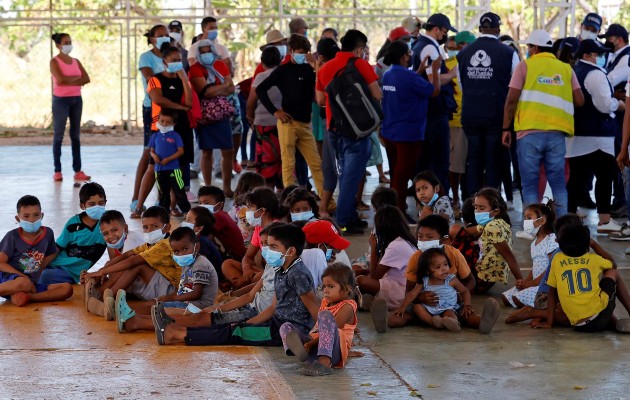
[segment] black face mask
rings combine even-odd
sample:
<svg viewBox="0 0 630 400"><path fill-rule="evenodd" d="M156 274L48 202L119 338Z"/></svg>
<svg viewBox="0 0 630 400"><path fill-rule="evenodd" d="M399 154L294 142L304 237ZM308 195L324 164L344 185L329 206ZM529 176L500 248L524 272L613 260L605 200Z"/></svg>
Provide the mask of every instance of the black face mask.
<svg viewBox="0 0 630 400"><path fill-rule="evenodd" d="M442 39L438 40L438 44L442 45L446 44L448 39L447 36L448 35L443 35Z"/></svg>
<svg viewBox="0 0 630 400"><path fill-rule="evenodd" d="M607 40L604 44L604 47L610 49L612 51L616 50L615 49L615 46L613 42L608 42Z"/></svg>

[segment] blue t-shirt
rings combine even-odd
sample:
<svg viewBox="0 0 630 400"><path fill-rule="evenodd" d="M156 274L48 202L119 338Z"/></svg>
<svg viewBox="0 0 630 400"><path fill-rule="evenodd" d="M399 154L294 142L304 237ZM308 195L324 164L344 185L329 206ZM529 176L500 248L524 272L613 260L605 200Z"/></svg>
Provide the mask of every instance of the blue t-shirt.
<svg viewBox="0 0 630 400"><path fill-rule="evenodd" d="M12 230L7 233L0 243L0 252L6 254L8 258L8 264L17 270L29 276L33 282L37 282L42 271L42 264L44 259L57 251L53 232L51 228L47 227L42 227L43 231L32 243L27 241L22 235L23 231L21 227Z"/></svg>
<svg viewBox="0 0 630 400"><path fill-rule="evenodd" d="M552 268L547 268L539 284L537 293L548 293L550 288L547 284L548 277L551 269ZM562 251L558 248L552 252L551 255L550 266L552 261L556 254L560 253Z"/></svg>
<svg viewBox="0 0 630 400"><path fill-rule="evenodd" d="M428 107L428 101L434 89L433 85L415 72L398 65L394 65L383 75L383 97L382 104L384 117L381 134L385 138L393 141L404 142L411 142L424 140L426 124L426 118Z"/></svg>
<svg viewBox="0 0 630 400"><path fill-rule="evenodd" d="M276 306L274 316L282 322L289 322L306 335L313 326L314 322L309 311L301 300L300 296L314 290L314 285L312 275L300 259L298 259L286 270L282 270L276 273L274 279L274 284L276 299Z"/></svg>
<svg viewBox="0 0 630 400"><path fill-rule="evenodd" d="M51 267L58 267L67 272L78 284L81 271L90 269L101 257L106 249L106 244L100 230L100 220L95 226L90 228L82 222L81 217L86 215L85 212L71 217L64 227L56 242L59 252L57 256L50 264Z"/></svg>
<svg viewBox="0 0 630 400"><path fill-rule="evenodd" d="M181 137L177 132L173 131L162 133L158 131L151 136L149 144L149 148L154 150L157 155L162 159L169 157L177 152L178 148L183 148L184 146ZM155 165L155 172L174 170L180 168L178 159L174 159L165 165Z"/></svg>
<svg viewBox="0 0 630 400"><path fill-rule="evenodd" d="M162 58L156 55L150 50L142 54L139 59L139 71L143 68L148 67L152 69L154 75L163 72L165 69ZM147 92L147 79L141 74L144 91L145 94L143 102L143 106L148 108L152 106L151 100Z"/></svg>

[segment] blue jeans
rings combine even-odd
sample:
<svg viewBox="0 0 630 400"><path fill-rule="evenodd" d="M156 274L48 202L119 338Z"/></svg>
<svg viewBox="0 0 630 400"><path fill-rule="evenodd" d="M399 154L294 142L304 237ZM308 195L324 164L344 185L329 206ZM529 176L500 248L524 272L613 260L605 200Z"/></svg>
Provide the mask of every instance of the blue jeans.
<svg viewBox="0 0 630 400"><path fill-rule="evenodd" d="M364 179L367 163L371 155L372 146L369 137L357 140L353 140L344 136L332 132L328 132L330 143L336 154L339 185L339 195L337 203L336 219L339 225L345 226L358 219L358 215L356 209L356 196L360 181Z"/></svg>
<svg viewBox="0 0 630 400"><path fill-rule="evenodd" d="M73 170L77 172L81 171L80 136L80 128L82 112L82 96L62 97L53 96L52 101L53 131L54 129L53 148L54 168L56 172L61 172L61 149L67 120L70 119L69 133L70 133L73 164Z"/></svg>
<svg viewBox="0 0 630 400"><path fill-rule="evenodd" d="M447 195L450 189L450 184L448 172L450 164L450 129L448 123L450 117L446 114L433 115L427 118L427 122L423 147L423 151L419 161L419 172L426 170L431 170L438 178Z"/></svg>
<svg viewBox="0 0 630 400"><path fill-rule="evenodd" d="M464 131L468 140L468 150L466 170L467 184L466 190L473 196L477 191L486 186L498 189L501 182L503 168L509 168L509 166L504 165L505 157L498 156L505 150L501 143L501 128L499 124L497 127L475 126L464 126ZM484 172L485 174L485 186L484 183Z"/></svg>
<svg viewBox="0 0 630 400"><path fill-rule="evenodd" d="M60 283L68 283L73 284L77 283L71 275L61 267L52 267L48 266L50 267L45 268L41 275L40 274L39 283L44 285L48 285Z"/></svg>
<svg viewBox="0 0 630 400"><path fill-rule="evenodd" d="M523 203L524 207L530 204L538 203L538 186L540 175L540 164L544 165L546 176L556 203L557 217L567 214L568 198L565 179L565 137L563 132L533 132L516 141L519 167L521 177Z"/></svg>

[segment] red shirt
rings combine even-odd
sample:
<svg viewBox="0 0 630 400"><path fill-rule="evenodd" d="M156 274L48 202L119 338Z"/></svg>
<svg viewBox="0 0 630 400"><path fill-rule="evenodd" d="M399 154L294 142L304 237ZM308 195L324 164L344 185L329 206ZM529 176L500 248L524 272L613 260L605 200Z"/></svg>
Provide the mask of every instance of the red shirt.
<svg viewBox="0 0 630 400"><path fill-rule="evenodd" d="M257 66L254 73L254 77L255 79L256 75L264 71L265 71L265 69L262 64L263 63L261 63L257 65ZM291 61L291 55L292 54L288 53L287 54L281 62L281 64L285 64Z"/></svg>
<svg viewBox="0 0 630 400"><path fill-rule="evenodd" d="M220 240L223 245L231 254L236 260L241 260L244 256L246 252L246 249L244 245L242 233L232 218L224 211L219 211L214 213L215 221L215 227L216 237Z"/></svg>
<svg viewBox="0 0 630 400"><path fill-rule="evenodd" d="M195 64L191 66L188 75L189 79L201 77L208 78L208 70L203 66L199 63L195 63ZM224 77L231 76L228 68L224 62L220 60L216 60L213 66L215 70L219 73ZM217 76L214 83L217 85L221 84L221 82Z"/></svg>
<svg viewBox="0 0 630 400"><path fill-rule="evenodd" d="M335 57L335 58L325 63L319 71L317 75L316 87L316 91L318 91L326 93L326 114L327 126L330 126L330 123L332 115L329 102L328 95L325 91L326 86L331 82L338 71L346 67L349 59L355 56L350 52L338 52ZM368 86L379 79L375 72L373 67L366 61L362 59L358 59L354 62L356 67L365 80Z"/></svg>

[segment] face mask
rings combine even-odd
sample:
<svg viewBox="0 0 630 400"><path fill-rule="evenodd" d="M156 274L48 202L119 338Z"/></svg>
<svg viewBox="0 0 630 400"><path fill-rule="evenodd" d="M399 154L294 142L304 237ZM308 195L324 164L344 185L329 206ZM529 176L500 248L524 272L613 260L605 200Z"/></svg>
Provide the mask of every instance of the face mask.
<svg viewBox="0 0 630 400"><path fill-rule="evenodd" d="M284 255L280 252L274 250L268 249L264 255L263 256L268 265L272 267L277 271L281 268L285 261L285 255Z"/></svg>
<svg viewBox="0 0 630 400"><path fill-rule="evenodd" d="M191 265L194 263L195 259L196 258L194 253L192 254L183 255L179 256L177 255L173 255L173 259L178 265L182 267L186 267Z"/></svg>
<svg viewBox="0 0 630 400"><path fill-rule="evenodd" d="M528 59L530 58L530 54L528 49L525 54L525 58Z"/></svg>
<svg viewBox="0 0 630 400"><path fill-rule="evenodd" d="M276 45L278 46L274 46L279 50L281 58L283 59L286 57L287 51L287 46L285 45Z"/></svg>
<svg viewBox="0 0 630 400"><path fill-rule="evenodd" d="M176 73L181 70L183 69L183 64L180 60L180 62L175 62L167 63L167 67L166 68L167 72L172 73Z"/></svg>
<svg viewBox="0 0 630 400"><path fill-rule="evenodd" d="M539 220L541 218L539 218L535 220L525 220L523 221L524 231L529 234L535 236L538 232L541 226L537 227L534 226L534 222Z"/></svg>
<svg viewBox="0 0 630 400"><path fill-rule="evenodd" d="M294 53L292 56L293 61L297 64L304 64L306 61L306 54L298 54Z"/></svg>
<svg viewBox="0 0 630 400"><path fill-rule="evenodd" d="M208 53L204 53L199 55L198 59L201 65L208 67L212 66L216 60L216 57L214 53L210 52Z"/></svg>
<svg viewBox="0 0 630 400"><path fill-rule="evenodd" d="M423 252L430 249L435 248L442 248L443 246L440 242L440 240L431 240L429 241L418 241L417 246L419 250Z"/></svg>
<svg viewBox="0 0 630 400"><path fill-rule="evenodd" d="M305 31L303 35L304 37L308 37L308 30L305 30Z"/></svg>
<svg viewBox="0 0 630 400"><path fill-rule="evenodd" d="M61 49L61 52L67 55L73 50L73 45L63 45Z"/></svg>
<svg viewBox="0 0 630 400"><path fill-rule="evenodd" d="M215 213L215 209L217 205L201 205L201 207L203 207L210 211L211 213Z"/></svg>
<svg viewBox="0 0 630 400"><path fill-rule="evenodd" d="M34 233L38 231L41 228L42 224L42 219L39 219L39 220L32 222L20 220L19 225L25 232L30 233Z"/></svg>
<svg viewBox="0 0 630 400"><path fill-rule="evenodd" d="M257 218L255 217L255 213L259 210L253 211L248 211L250 210L246 211L246 221L247 221L249 225L256 227L256 226L260 226L262 221L262 216Z"/></svg>
<svg viewBox="0 0 630 400"><path fill-rule="evenodd" d="M176 43L180 43L182 35L180 34L182 33L174 32L170 32L169 35L172 39L174 39Z"/></svg>
<svg viewBox="0 0 630 400"><path fill-rule="evenodd" d="M208 39L212 41L216 40L216 39L218 36L218 30L212 30L208 32Z"/></svg>
<svg viewBox="0 0 630 400"><path fill-rule="evenodd" d="M149 245L153 245L159 241L164 238L164 234L162 231L163 227L162 229L158 229L154 231L144 233L144 236L145 242L149 244Z"/></svg>
<svg viewBox="0 0 630 400"><path fill-rule="evenodd" d="M598 39L596 33L586 30L582 30L580 34L580 38L583 40L587 40L589 39L597 41L596 40Z"/></svg>
<svg viewBox="0 0 630 400"><path fill-rule="evenodd" d="M105 211L105 206L104 206L96 205L98 206L93 206L85 209L87 216L91 218L96 220L100 220Z"/></svg>
<svg viewBox="0 0 630 400"><path fill-rule="evenodd" d="M174 130L174 126L165 126L161 125L158 121L158 123L156 123L156 126L160 132L164 134Z"/></svg>
<svg viewBox="0 0 630 400"><path fill-rule="evenodd" d="M606 57L602 55L598 55L596 59L596 65L601 68L604 68L606 63Z"/></svg>
<svg viewBox="0 0 630 400"><path fill-rule="evenodd" d="M456 56L459 52L458 50L449 50L447 51L449 58L452 58Z"/></svg>
<svg viewBox="0 0 630 400"><path fill-rule="evenodd" d="M159 37L157 39L156 37L156 42L155 46L160 50L161 50L162 46L166 43L170 44L171 37Z"/></svg>
<svg viewBox="0 0 630 400"><path fill-rule="evenodd" d="M180 227L188 228L193 229L195 225L192 223L185 221L183 221L180 225Z"/></svg>
<svg viewBox="0 0 630 400"><path fill-rule="evenodd" d="M613 42L608 42L608 41L604 43L604 47L608 49L609 49L614 52L615 48L615 46Z"/></svg>
<svg viewBox="0 0 630 400"><path fill-rule="evenodd" d="M447 39L448 39L446 35L443 35L442 39L438 40L438 43L441 45L443 45L447 43Z"/></svg>
<svg viewBox="0 0 630 400"><path fill-rule="evenodd" d="M124 232L120 239L116 242L117 243L112 244L108 242L106 244L108 248L116 249L120 249L123 248L125 240L126 240L127 234L128 233Z"/></svg>
<svg viewBox="0 0 630 400"><path fill-rule="evenodd" d="M331 260L333 254L333 250L331 249L327 249L325 254L326 260L326 261L330 261L330 258Z"/></svg>
<svg viewBox="0 0 630 400"><path fill-rule="evenodd" d="M423 206L432 206L437 200L439 196L438 193L434 193L434 194L431 199L428 203L421 202Z"/></svg>
<svg viewBox="0 0 630 400"><path fill-rule="evenodd" d="M202 310L194 305L195 304L189 303L186 308L186 312L187 311L193 314L197 314L201 312Z"/></svg>
<svg viewBox="0 0 630 400"><path fill-rule="evenodd" d="M490 217L490 212L476 212L475 215L475 219L478 224L482 226L484 226L492 220L493 220L493 217Z"/></svg>
<svg viewBox="0 0 630 400"><path fill-rule="evenodd" d="M297 213L291 213L291 220L294 221L308 221L314 217L314 213L310 210L308 211Z"/></svg>

